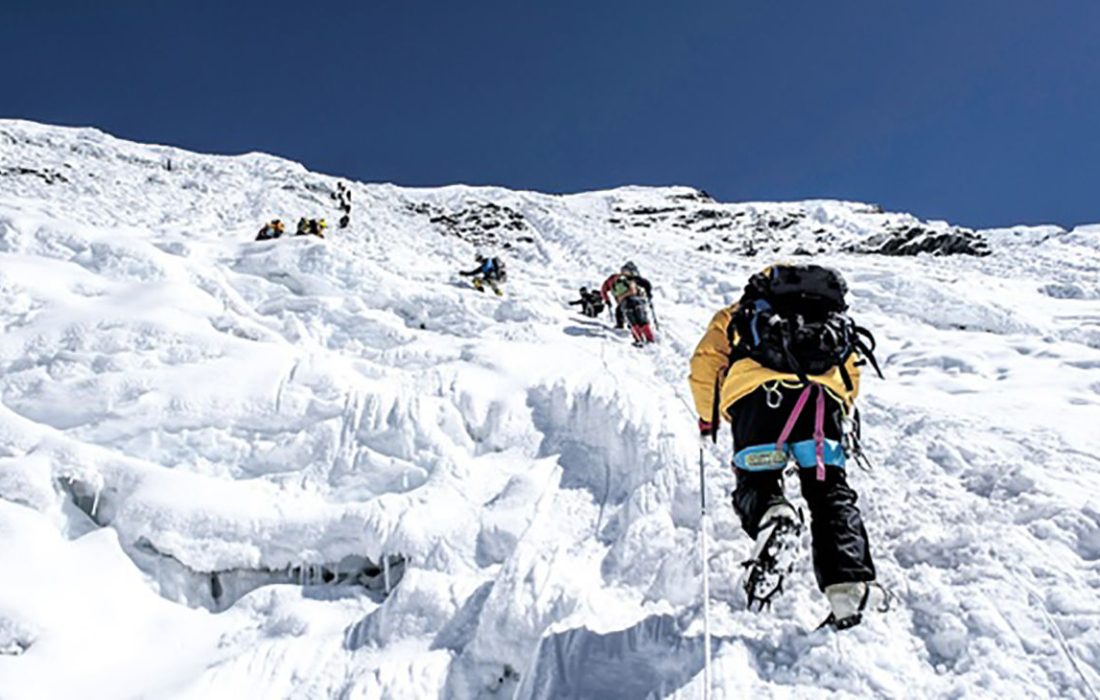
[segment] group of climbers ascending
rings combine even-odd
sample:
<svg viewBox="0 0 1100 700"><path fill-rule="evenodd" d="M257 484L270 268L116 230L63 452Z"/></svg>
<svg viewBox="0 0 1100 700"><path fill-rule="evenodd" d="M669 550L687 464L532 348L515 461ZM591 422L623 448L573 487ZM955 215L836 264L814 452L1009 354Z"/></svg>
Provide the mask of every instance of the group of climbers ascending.
<svg viewBox="0 0 1100 700"><path fill-rule="evenodd" d="M324 232L328 225L325 219L307 219L303 217L298 222L295 236L313 235L324 238ZM276 239L283 236L285 232L285 225L279 218L269 222L262 227L255 240L262 241Z"/></svg>
<svg viewBox="0 0 1100 700"><path fill-rule="evenodd" d="M783 590L784 581L793 569L804 519L784 495L783 476L789 461L797 463L802 492L810 511L814 572L831 610L823 624L840 630L858 624L867 611L889 607L889 594L877 582L867 534L844 468L850 460L862 460L859 414L855 407L862 367L869 362L881 377L873 352L874 338L847 315L846 283L838 271L814 265L774 265L751 277L740 300L715 314L691 359L690 383L698 414L701 439L715 440L721 418L732 424L736 485L731 501L744 530L754 541L743 584L749 608L766 608ZM568 302L589 317L598 318L614 298L616 328L628 325L637 344L655 342L647 311L652 312L652 285L631 261L606 279L598 293L582 286L579 299ZM505 267L499 258L477 255L478 267L459 274L473 277L473 287L483 292L486 284L500 296Z"/></svg>
<svg viewBox="0 0 1100 700"><path fill-rule="evenodd" d="M636 265L628 260L619 271L606 278L598 293L583 286L580 290L580 298L568 304L581 306L583 315L594 318L601 315L614 298L614 316L616 328L621 329L629 325L635 343L639 345L655 342L655 335L649 318L653 311L652 300L652 285L647 279L641 276ZM504 295L501 286L507 279L505 264L499 257L490 257L478 252L476 256L477 266L472 269L460 271L459 275L472 278L472 286L483 293L487 287L498 296Z"/></svg>
<svg viewBox="0 0 1100 700"><path fill-rule="evenodd" d="M342 211L342 215L338 222L339 228L345 228L350 224L351 202L351 190L342 182L338 182L336 191L331 194L332 198L337 201L338 208Z"/></svg>
<svg viewBox="0 0 1100 700"><path fill-rule="evenodd" d="M860 623L866 611L888 608L890 595L877 583L867 533L844 469L848 462L861 460L860 423L855 404L862 368L868 361L881 377L873 352L874 338L847 315L846 283L838 271L814 265L774 265L751 277L739 302L716 313L691 358L690 384L698 412L701 439L716 440L719 422L725 418L732 426L736 483L731 502L744 530L755 541L742 583L749 608L765 609L783 590L784 581L793 569L804 519L784 495L783 476L789 461L797 463L802 493L810 510L813 562L818 587L824 592L831 611L822 625L841 630ZM637 344L655 342L648 315L652 310L652 285L631 261L606 279L598 292L581 286L579 299L568 302L589 317L598 318L614 298L616 328L628 325ZM474 277L473 286L482 292L487 284L499 295L504 270L500 259L477 255L478 267L460 274Z"/></svg>
<svg viewBox="0 0 1100 700"><path fill-rule="evenodd" d="M337 205L342 213L339 223L339 228L345 228L350 224L351 201L351 190L342 182L338 182L336 191L331 194L332 199L337 200ZM325 230L329 227L325 218L311 218L301 217L298 222L295 235L300 236L312 235L325 239ZM274 219L263 226L255 238L256 242L277 239L283 236L286 232L285 224L279 219Z"/></svg>
<svg viewBox="0 0 1100 700"><path fill-rule="evenodd" d="M580 287L580 298L568 303L573 306L580 305L584 315L593 318L599 317L614 298L615 305L614 316L616 329L623 329L628 323L635 343L639 345L655 342L655 336L650 321L650 315L653 311L652 300L652 285L647 279L641 276L636 265L628 260L621 268L606 279L598 292L590 290L586 287Z"/></svg>
<svg viewBox="0 0 1100 700"><path fill-rule="evenodd" d="M859 414L854 405L859 390L861 369L867 362L881 375L873 354L874 338L847 315L846 283L837 271L814 265L774 265L751 277L739 302L717 311L691 358L690 384L698 413L701 439L715 441L720 419L731 423L734 450L733 463L736 485L731 502L744 530L754 541L743 584L749 609L768 607L792 572L804 519L784 495L783 477L788 463L794 460L811 517L813 564L817 582L830 604L830 614L823 624L840 630L858 624L866 611L888 606L889 595L875 581L876 573L855 491L848 484L845 468L849 461L862 459ZM581 306L582 314L597 319L614 298L615 328L629 327L637 345L656 341L650 322L653 287L630 261L605 280L598 292L581 286L580 298L568 304ZM502 259L477 253L475 269L460 271L480 293L488 287L499 297L507 277ZM325 220L300 220L297 235L323 235ZM256 240L279 238L283 233L283 222L276 220L265 226Z"/></svg>
<svg viewBox="0 0 1100 700"><path fill-rule="evenodd" d="M866 611L888 607L889 595L877 582L867 532L845 469L850 460L862 460L859 413L854 404L860 388L861 368L868 362L881 377L874 355L874 337L848 317L847 284L837 271L816 265L774 265L751 277L739 301L715 314L691 357L689 382L699 417L700 438L715 441L722 418L732 426L735 485L731 502L745 532L755 540L743 583L749 609L769 607L793 569L804 518L785 497L784 473L791 460L797 465L801 490L810 512L813 566L818 585L830 605L830 614L822 624L840 630L858 624ZM628 326L637 345L656 342L651 322L653 287L629 261L602 283L599 292L581 286L579 299L568 302L589 317L598 318L614 299L615 328ZM488 287L499 297L507 277L502 259L476 254L477 267L459 272L481 293ZM324 237L325 219L300 219L296 234ZM256 240L280 239L286 228L277 218L263 227ZM336 197L343 213L341 227L346 226L350 210L350 191L340 183Z"/></svg>

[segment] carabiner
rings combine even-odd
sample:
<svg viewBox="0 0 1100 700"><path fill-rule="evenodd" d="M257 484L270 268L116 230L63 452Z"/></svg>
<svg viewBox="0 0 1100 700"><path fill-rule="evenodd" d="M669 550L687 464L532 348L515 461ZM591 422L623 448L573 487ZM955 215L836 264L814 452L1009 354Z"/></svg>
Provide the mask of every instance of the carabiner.
<svg viewBox="0 0 1100 700"><path fill-rule="evenodd" d="M783 397L779 387L779 382L775 381L770 384L764 384L763 386L766 396L765 395L766 404L770 409L778 409L782 403Z"/></svg>

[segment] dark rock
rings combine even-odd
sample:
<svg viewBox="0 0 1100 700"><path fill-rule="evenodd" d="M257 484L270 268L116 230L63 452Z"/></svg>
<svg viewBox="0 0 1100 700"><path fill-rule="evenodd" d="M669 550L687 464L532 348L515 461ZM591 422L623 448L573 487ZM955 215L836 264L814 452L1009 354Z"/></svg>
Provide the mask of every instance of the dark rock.
<svg viewBox="0 0 1100 700"><path fill-rule="evenodd" d="M65 176L58 172L49 169L41 170L19 166L8 168L0 168L0 176L20 175L18 176L27 175L37 177L43 180L48 186L59 182L64 183L70 182Z"/></svg>
<svg viewBox="0 0 1100 700"><path fill-rule="evenodd" d="M653 216L673 213L684 210L684 207L647 207L643 206L624 212L634 216Z"/></svg>
<svg viewBox="0 0 1100 700"><path fill-rule="evenodd" d="M670 196L669 199L710 203L715 201L713 197L704 190L698 189L682 194L675 194Z"/></svg>
<svg viewBox="0 0 1100 700"><path fill-rule="evenodd" d="M506 239L501 233L520 233L528 231L530 227L522 213L508 207L489 202L483 203L467 202L467 206L457 211L447 211L438 206L427 203L407 204L407 210L416 215L428 217L429 223L436 227L442 235L456 237L478 246L499 246L510 249L515 243L534 242L530 236L518 236L514 239Z"/></svg>
<svg viewBox="0 0 1100 700"><path fill-rule="evenodd" d="M971 230L953 227L943 230L937 230L918 225L910 225L905 227L896 229L872 236L865 241L847 247L846 252L900 256L910 256L925 253L933 255L963 255L986 256L991 254L986 240Z"/></svg>

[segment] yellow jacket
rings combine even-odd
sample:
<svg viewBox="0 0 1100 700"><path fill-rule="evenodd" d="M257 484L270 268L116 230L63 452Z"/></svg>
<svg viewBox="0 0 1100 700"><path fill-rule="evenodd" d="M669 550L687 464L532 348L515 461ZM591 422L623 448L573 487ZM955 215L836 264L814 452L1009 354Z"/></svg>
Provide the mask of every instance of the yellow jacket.
<svg viewBox="0 0 1100 700"><path fill-rule="evenodd" d="M766 383L774 381L800 385L797 375L772 370L749 358L739 359L730 366L731 344L727 334L727 329L737 308L735 304L716 313L696 348L691 360L689 381L698 415L708 421L712 419L715 388L719 377L724 377L721 386L719 408L722 416L726 416L731 405ZM846 389L839 367L825 374L808 376L811 381L824 387L847 407L851 406L858 394L860 377L859 356L854 352L845 363L853 388ZM738 343L738 336L734 331L733 344Z"/></svg>

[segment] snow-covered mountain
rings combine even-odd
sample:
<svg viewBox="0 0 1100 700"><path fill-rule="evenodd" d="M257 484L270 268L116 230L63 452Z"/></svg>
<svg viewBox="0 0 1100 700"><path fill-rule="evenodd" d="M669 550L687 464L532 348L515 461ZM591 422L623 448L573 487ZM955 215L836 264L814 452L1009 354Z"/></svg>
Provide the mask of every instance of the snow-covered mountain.
<svg viewBox="0 0 1100 700"><path fill-rule="evenodd" d="M703 697L698 441L686 383L687 359L712 312L737 298L748 275L779 257L797 256L839 267L850 281L853 313L877 334L886 378L864 386L865 441L875 470L853 472L881 578L898 596L896 609L845 633L811 632L826 612L806 555L770 614L745 611L737 582L749 545L729 507L728 439L706 455L716 697L1097 697L1100 662L1100 227L971 231L845 201L722 204L691 188L631 188L564 196L458 186L428 190L352 183L352 224L327 236L252 241L264 220L324 216L335 223L334 179L267 155L217 157L120 141L98 132L0 120L0 698L254 698ZM581 285L595 285L629 258L654 282L662 343L643 350L567 305ZM475 249L502 255L510 273L503 299L476 293L455 272L471 265Z"/></svg>

